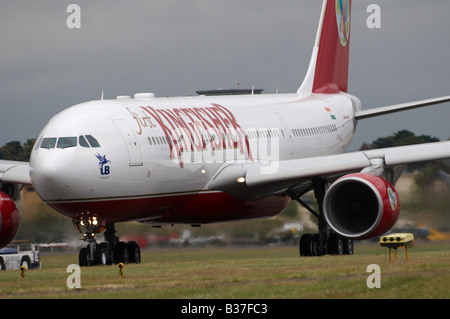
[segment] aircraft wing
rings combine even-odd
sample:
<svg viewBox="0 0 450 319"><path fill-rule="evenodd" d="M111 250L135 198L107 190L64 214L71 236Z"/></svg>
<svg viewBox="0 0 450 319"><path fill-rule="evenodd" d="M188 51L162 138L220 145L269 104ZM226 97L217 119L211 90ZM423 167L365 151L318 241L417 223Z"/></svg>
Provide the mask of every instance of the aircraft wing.
<svg viewBox="0 0 450 319"><path fill-rule="evenodd" d="M379 116L394 113L412 109L433 105L443 103L450 102L450 96L441 97L423 100L405 103L394 105L381 107L362 110L355 114L355 119L359 120Z"/></svg>
<svg viewBox="0 0 450 319"><path fill-rule="evenodd" d="M29 163L27 162L12 161L0 160L0 183L9 183L30 185L32 184L29 172Z"/></svg>
<svg viewBox="0 0 450 319"><path fill-rule="evenodd" d="M360 151L335 155L296 159L272 163L265 163L234 165L230 165L223 168L214 176L211 182L207 185L208 189L222 190L237 198L250 200L260 198L270 194L283 191L291 187L307 187L313 177L323 177L332 181L348 173L379 169L401 167L401 172L406 164L430 161L445 160L439 165L449 173L448 159L450 159L450 141L445 142L429 143L416 145ZM401 175L397 172L393 172L398 174L395 180Z"/></svg>

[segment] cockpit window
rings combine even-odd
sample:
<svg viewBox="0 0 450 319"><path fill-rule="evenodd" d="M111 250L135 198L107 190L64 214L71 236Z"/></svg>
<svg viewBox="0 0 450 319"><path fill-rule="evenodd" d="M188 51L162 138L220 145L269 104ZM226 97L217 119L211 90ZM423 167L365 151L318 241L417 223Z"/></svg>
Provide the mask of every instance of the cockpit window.
<svg viewBox="0 0 450 319"><path fill-rule="evenodd" d="M35 142L34 149L36 150L41 146L42 138L43 137L39 137L37 141Z"/></svg>
<svg viewBox="0 0 450 319"><path fill-rule="evenodd" d="M41 146L39 147L46 149L50 149L54 148L56 144L57 138L44 138L42 141Z"/></svg>
<svg viewBox="0 0 450 319"><path fill-rule="evenodd" d="M85 135L86 138L91 146L91 147L96 148L96 147L100 147L100 145L98 141L91 135Z"/></svg>
<svg viewBox="0 0 450 319"><path fill-rule="evenodd" d="M42 142L39 144L40 148L49 149L54 149L56 145L57 149L63 149L68 148L75 147L79 144L81 147L88 148L93 147L91 148L96 148L100 147L100 145L96 138L91 135L81 135L78 137L75 136L71 137L62 137L58 138L54 137L48 138L41 138Z"/></svg>
<svg viewBox="0 0 450 319"><path fill-rule="evenodd" d="M61 137L58 139L57 148L58 148L62 149L72 147L76 147L77 145L77 137Z"/></svg>
<svg viewBox="0 0 450 319"><path fill-rule="evenodd" d="M80 146L87 148L89 148L90 147L84 136L80 135L82 136L79 136L79 142Z"/></svg>

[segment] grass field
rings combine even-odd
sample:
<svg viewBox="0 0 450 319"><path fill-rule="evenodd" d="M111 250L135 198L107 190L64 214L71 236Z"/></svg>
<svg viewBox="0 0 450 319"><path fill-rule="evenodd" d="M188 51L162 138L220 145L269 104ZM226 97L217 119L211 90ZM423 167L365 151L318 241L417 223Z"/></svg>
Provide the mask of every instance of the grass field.
<svg viewBox="0 0 450 319"><path fill-rule="evenodd" d="M78 259L77 253L65 254L48 254L41 257L43 266L41 270L26 271L25 278L21 278L20 271L0 271L0 299L15 298L102 298L155 298L162 299L181 298L236 299L259 298L265 299L318 298L450 298L450 243L438 243L418 242L415 247L409 250L409 261L405 262L405 250L400 248L396 264L386 260L385 249L375 244L363 244L355 245L355 256L298 257L297 247L227 248L199 248L147 249L142 252L142 263L138 265L126 265L121 278L117 265L81 268L81 289L68 289L66 281L70 273L66 272L68 265L77 263ZM368 288L366 282L372 272L367 272L367 267L371 264L380 265L381 273L380 278L381 288Z"/></svg>

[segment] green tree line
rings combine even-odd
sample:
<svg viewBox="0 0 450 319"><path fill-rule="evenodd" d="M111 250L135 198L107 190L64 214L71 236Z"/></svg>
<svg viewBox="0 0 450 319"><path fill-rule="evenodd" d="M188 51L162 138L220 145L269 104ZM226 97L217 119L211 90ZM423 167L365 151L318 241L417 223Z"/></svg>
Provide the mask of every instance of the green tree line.
<svg viewBox="0 0 450 319"><path fill-rule="evenodd" d="M441 141L438 138L427 135L422 135L416 136L413 132L406 130L401 130L391 136L385 137L381 137L372 142L370 146L371 149L375 149L391 147L410 145L426 143L437 142Z"/></svg>
<svg viewBox="0 0 450 319"><path fill-rule="evenodd" d="M23 161L28 162L36 139L28 139L24 144L18 141L12 141L7 143L0 148L0 159L7 160L19 161Z"/></svg>

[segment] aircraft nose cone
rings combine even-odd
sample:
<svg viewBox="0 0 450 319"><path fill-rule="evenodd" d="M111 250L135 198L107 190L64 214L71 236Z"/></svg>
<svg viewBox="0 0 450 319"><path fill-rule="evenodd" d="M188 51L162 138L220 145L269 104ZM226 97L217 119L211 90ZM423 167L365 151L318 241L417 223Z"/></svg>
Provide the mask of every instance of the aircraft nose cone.
<svg viewBox="0 0 450 319"><path fill-rule="evenodd" d="M64 164L56 158L51 158L48 156L38 156L32 165L30 173L34 187L39 196L44 200L63 199L70 189L70 179L68 175L70 171L66 164Z"/></svg>

